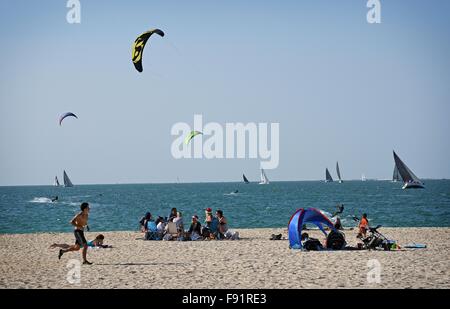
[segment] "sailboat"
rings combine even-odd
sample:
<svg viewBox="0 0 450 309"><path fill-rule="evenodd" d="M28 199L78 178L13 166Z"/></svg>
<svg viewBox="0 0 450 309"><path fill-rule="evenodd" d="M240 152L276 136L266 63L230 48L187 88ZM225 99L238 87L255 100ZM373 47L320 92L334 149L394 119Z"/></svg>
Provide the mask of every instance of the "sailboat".
<svg viewBox="0 0 450 309"><path fill-rule="evenodd" d="M264 169L261 168L261 182L258 184L264 185L269 184L269 179L268 179L266 174L264 170Z"/></svg>
<svg viewBox="0 0 450 309"><path fill-rule="evenodd" d="M330 173L329 172L327 167L326 169L326 177L325 182L333 182L333 180Z"/></svg>
<svg viewBox="0 0 450 309"><path fill-rule="evenodd" d="M407 167L397 155L393 150L393 154L396 166L401 177L404 183L402 189L417 188L424 188L424 185L416 175Z"/></svg>
<svg viewBox="0 0 450 309"><path fill-rule="evenodd" d="M63 173L64 187L73 187L73 185L66 172L65 173L65 169Z"/></svg>
<svg viewBox="0 0 450 309"><path fill-rule="evenodd" d="M58 176L55 176L54 185L54 186L59 187L60 185L59 181L57 177Z"/></svg>
<svg viewBox="0 0 450 309"><path fill-rule="evenodd" d="M402 179L398 170L397 166L395 164L394 168L392 180L392 182L395 182L402 181Z"/></svg>
<svg viewBox="0 0 450 309"><path fill-rule="evenodd" d="M343 183L342 179L341 178L339 167L338 162L336 164L336 169L339 180L339 183Z"/></svg>
<svg viewBox="0 0 450 309"><path fill-rule="evenodd" d="M250 183L248 179L246 177L244 173L243 175L243 179L245 184L249 184Z"/></svg>
<svg viewBox="0 0 450 309"><path fill-rule="evenodd" d="M362 181L366 181L367 180L364 173L363 175L362 173L361 180Z"/></svg>

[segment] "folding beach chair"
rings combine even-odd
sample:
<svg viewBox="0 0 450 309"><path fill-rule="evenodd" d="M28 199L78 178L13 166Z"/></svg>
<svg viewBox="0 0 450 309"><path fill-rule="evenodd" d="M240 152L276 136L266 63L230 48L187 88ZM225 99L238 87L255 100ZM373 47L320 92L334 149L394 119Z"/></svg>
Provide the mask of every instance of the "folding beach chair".
<svg viewBox="0 0 450 309"><path fill-rule="evenodd" d="M171 235L172 237L176 239L178 236L178 232L177 228L176 223L172 222L168 222L167 227L167 234Z"/></svg>

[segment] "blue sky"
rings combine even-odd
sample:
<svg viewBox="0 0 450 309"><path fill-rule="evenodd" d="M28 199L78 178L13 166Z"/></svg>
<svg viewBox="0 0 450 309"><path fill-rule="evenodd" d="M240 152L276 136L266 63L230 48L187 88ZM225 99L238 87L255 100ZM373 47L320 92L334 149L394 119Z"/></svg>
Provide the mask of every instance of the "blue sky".
<svg viewBox="0 0 450 309"><path fill-rule="evenodd" d="M333 170L338 159L344 179L360 178L363 172L368 178L390 178L393 167L392 148L422 178L450 178L450 120L450 17L450 2L444 0L422 1L382 1L382 24L368 24L366 1L95 1L81 0L81 24L67 24L66 1L10 1L0 0L0 141L0 185L33 184L48 184L66 168L74 183L134 183L187 181L239 181L243 171L253 180L259 177L259 160L174 160L169 150L174 139L169 132L175 122L193 123L194 114L202 114L205 122L280 122L280 166L267 174L271 180L296 180L323 179L326 166ZM131 62L131 45L137 35L151 28L162 28L167 36L151 40L144 53L144 73L136 72ZM75 112L80 118L58 126L58 116L67 111Z"/></svg>

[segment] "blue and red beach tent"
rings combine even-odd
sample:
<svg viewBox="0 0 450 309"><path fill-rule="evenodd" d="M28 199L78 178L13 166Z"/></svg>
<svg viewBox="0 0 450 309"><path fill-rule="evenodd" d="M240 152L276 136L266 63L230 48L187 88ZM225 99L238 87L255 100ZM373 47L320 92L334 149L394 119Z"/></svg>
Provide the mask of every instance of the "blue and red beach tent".
<svg viewBox="0 0 450 309"><path fill-rule="evenodd" d="M327 237L327 234L324 229L324 226L326 226L333 230L335 230L333 223L323 214L319 210L312 208L302 209L297 210L292 216L289 222L288 227L288 233L290 248L295 249L302 249L301 238L302 231L304 224L310 223L315 224Z"/></svg>

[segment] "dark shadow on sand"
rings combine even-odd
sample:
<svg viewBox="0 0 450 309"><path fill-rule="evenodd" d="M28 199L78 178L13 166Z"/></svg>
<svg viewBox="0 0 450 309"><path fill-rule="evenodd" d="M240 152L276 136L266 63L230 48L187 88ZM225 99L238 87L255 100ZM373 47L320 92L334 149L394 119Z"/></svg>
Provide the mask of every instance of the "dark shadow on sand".
<svg viewBox="0 0 450 309"><path fill-rule="evenodd" d="M188 265L188 263L95 263L92 265L105 266L165 266L163 265L170 266L181 266Z"/></svg>

